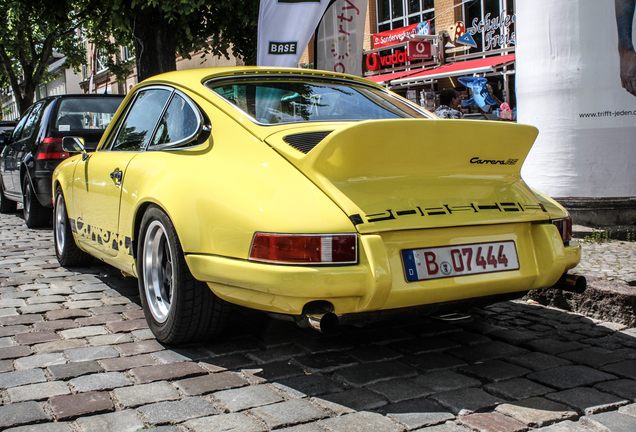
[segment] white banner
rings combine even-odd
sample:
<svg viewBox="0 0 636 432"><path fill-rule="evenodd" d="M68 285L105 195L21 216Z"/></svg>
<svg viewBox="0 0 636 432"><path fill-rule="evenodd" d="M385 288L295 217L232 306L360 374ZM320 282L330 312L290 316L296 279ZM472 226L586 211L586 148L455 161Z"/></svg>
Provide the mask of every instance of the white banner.
<svg viewBox="0 0 636 432"><path fill-rule="evenodd" d="M636 170L633 165L636 158L636 90L629 85L636 77L636 53L631 57L619 51L619 44L631 46L633 42L625 40L635 26L633 9L623 11L615 6L615 0L558 0L521 0L516 2L517 11L516 88L519 122L534 125L539 129L539 136L524 165L522 173L528 184L557 198L575 197L602 198L636 196Z"/></svg>
<svg viewBox="0 0 636 432"><path fill-rule="evenodd" d="M329 3L329 0L261 0L259 14L257 48L257 66L296 67Z"/></svg>
<svg viewBox="0 0 636 432"><path fill-rule="evenodd" d="M336 0L326 12L318 30L316 55L317 69L362 76L363 47L366 11L367 11L367 0Z"/></svg>

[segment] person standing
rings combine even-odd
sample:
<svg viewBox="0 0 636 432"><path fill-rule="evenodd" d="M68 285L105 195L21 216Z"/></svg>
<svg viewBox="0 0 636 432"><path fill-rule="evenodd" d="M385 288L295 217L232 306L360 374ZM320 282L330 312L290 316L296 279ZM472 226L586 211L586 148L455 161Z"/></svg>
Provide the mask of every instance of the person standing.
<svg viewBox="0 0 636 432"><path fill-rule="evenodd" d="M459 96L456 90L452 88L442 90L440 94L440 105L434 112L434 114L443 119L462 119L463 115L458 109L460 105Z"/></svg>

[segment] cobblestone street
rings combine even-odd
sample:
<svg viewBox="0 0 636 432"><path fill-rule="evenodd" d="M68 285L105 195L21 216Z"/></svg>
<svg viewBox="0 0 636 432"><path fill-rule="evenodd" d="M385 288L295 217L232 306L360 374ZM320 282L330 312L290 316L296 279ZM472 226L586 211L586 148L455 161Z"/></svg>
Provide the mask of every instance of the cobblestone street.
<svg viewBox="0 0 636 432"><path fill-rule="evenodd" d="M19 214L0 216L0 429L15 432L94 432L152 430L158 432L187 431L384 432L415 431L438 432L636 432L636 330L620 324L598 321L584 316L521 301L506 302L473 311L473 319L452 322L423 318L377 323L363 327L343 326L338 334L329 336L298 328L294 323L273 320L259 313L237 312L222 341L172 348L160 345L149 332L140 307L136 279L123 277L116 269L96 262L92 268L67 270L56 263L51 229L28 230ZM585 243L579 274L625 280L636 273L636 244L613 241L605 244Z"/></svg>

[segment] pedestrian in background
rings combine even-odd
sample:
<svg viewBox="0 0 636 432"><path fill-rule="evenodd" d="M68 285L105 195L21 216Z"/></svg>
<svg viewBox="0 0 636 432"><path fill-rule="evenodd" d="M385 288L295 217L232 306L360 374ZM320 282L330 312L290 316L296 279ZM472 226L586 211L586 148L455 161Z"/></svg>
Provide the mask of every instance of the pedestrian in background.
<svg viewBox="0 0 636 432"><path fill-rule="evenodd" d="M443 119L462 119L463 115L458 109L460 105L459 95L456 90L452 88L442 90L440 94L440 105L434 112L434 114Z"/></svg>

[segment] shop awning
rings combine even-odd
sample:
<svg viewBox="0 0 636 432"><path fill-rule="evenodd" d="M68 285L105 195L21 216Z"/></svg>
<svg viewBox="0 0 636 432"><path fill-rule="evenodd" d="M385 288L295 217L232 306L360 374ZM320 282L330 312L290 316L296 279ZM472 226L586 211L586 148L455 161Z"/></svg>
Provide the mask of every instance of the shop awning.
<svg viewBox="0 0 636 432"><path fill-rule="evenodd" d="M409 76L418 73L431 69L429 68L420 68L413 70L403 71L392 73L369 76L365 77L365 78L380 84L388 83L388 82Z"/></svg>
<svg viewBox="0 0 636 432"><path fill-rule="evenodd" d="M478 73L483 73L492 72L496 69L514 63L515 59L515 53L502 56L497 56L448 64L443 65L435 68L426 69L408 76L402 77L397 77L390 81L391 86L396 86L414 84L428 82L437 79L458 76L470 75Z"/></svg>

